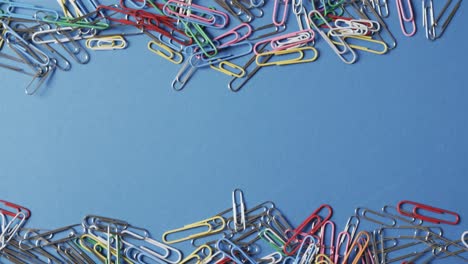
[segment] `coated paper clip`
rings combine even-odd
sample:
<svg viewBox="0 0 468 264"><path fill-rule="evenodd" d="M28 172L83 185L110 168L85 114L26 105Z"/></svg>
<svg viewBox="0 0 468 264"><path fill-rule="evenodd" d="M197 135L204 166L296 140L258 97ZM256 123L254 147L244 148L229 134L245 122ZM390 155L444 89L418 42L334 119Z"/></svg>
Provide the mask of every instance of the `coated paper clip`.
<svg viewBox="0 0 468 264"><path fill-rule="evenodd" d="M342 262L343 263L350 263L350 261L353 255L355 257L351 263L355 264L359 263L367 248L369 244L370 240L370 235L367 231L362 231L357 234L357 235L354 241L349 248Z"/></svg>
<svg viewBox="0 0 468 264"><path fill-rule="evenodd" d="M403 215L420 219L429 222L437 224L441 224L441 223L445 224L454 225L458 224L460 220L460 216L457 213L423 204L405 200L398 203L397 208L398 212ZM423 215L420 211L425 211L437 214L444 215L448 214L456 218L452 221L441 219L436 218ZM407 211L402 208L406 204L414 206L412 211Z"/></svg>
<svg viewBox="0 0 468 264"><path fill-rule="evenodd" d="M396 0L396 4L398 12L401 27L402 31L405 36L409 37L413 36L416 32L416 27L414 14L411 0L407 0L408 16L405 12L405 9L404 9L402 0ZM410 23L413 29L410 31L407 30L405 26L405 22L406 22Z"/></svg>
<svg viewBox="0 0 468 264"><path fill-rule="evenodd" d="M4 200L0 200L0 204L2 204L8 208L11 208L16 210L16 212L12 212L12 211L6 209L0 208L0 213L4 214L9 216L16 217L18 213L22 213L25 215L23 216L26 220L27 219L31 216L31 214L30 210L23 206L12 203Z"/></svg>
<svg viewBox="0 0 468 264"><path fill-rule="evenodd" d="M304 231L308 229L316 220L317 224L313 225L310 231L307 232L307 235L312 235L318 231L322 226L325 223L330 219L333 213L333 209L329 205L325 204L315 210L306 220L301 223L301 225L294 230L292 235L289 239L284 246L283 252L287 255L290 256L296 253L300 249L300 244L304 238L302 238ZM323 210L329 211L326 217L322 219L318 214Z"/></svg>
<svg viewBox="0 0 468 264"><path fill-rule="evenodd" d="M166 232L162 235L162 239L164 243L171 244L194 239L214 234L218 233L224 230L225 226L226 226L226 222L224 218L220 216L216 216L187 225L186 225L181 228L171 230ZM196 233L183 237L170 240L167 239L168 236L177 234L184 233L193 229L198 229L204 227L208 230Z"/></svg>

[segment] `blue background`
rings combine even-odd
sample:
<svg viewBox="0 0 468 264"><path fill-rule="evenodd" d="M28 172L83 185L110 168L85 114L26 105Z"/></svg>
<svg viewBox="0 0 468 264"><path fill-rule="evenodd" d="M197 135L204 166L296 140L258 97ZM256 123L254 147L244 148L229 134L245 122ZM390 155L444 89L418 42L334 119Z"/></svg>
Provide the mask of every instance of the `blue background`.
<svg viewBox="0 0 468 264"><path fill-rule="evenodd" d="M248 207L268 199L274 201L294 224L298 224L323 202L334 207L334 219L341 228L358 205L378 209L405 199L413 200L456 211L467 218L468 132L466 74L465 30L466 4L462 6L442 39L432 43L425 39L420 23L420 1L416 1L418 33L414 38L406 38L401 33L392 0L391 18L387 20L398 41L398 48L383 56L360 53L360 62L350 66L343 64L321 39L316 44L321 56L315 63L262 69L240 93L232 93L227 88L228 76L209 70L198 71L183 92L174 92L169 85L179 68L146 50L147 37L129 37L130 47L124 51L91 52L92 60L87 66L74 63L71 73L57 72L50 83L37 96L26 96L23 90L29 78L0 69L0 175L2 182L1 198L27 206L34 212L29 226L50 228L78 222L88 213L124 218L135 225L148 227L158 239L163 231L213 215L231 205L231 191L236 187L243 188ZM445 226L447 236L456 240L466 228L466 220L457 227ZM296 30L295 17L289 17L290 30ZM262 24L270 22L271 11L267 11ZM43 1L52 6L56 1Z"/></svg>

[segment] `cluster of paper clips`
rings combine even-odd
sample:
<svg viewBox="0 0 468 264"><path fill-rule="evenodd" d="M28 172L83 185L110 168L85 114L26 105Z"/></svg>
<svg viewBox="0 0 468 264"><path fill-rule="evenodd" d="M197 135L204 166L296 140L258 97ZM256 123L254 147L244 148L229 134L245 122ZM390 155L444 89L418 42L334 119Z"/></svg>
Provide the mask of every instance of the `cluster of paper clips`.
<svg viewBox="0 0 468 264"><path fill-rule="evenodd" d="M134 226L123 220L93 215L88 215L79 223L51 230L32 228L24 226L32 213L23 206L0 200L1 231L0 236L0 259L7 260L13 263L76 263L83 264L100 263L109 264L132 263L147 264L151 263L166 264L351 264L424 263L442 263L449 258L459 263L468 263L468 231L464 232L459 240L452 240L444 236L441 225L457 225L461 219L458 214L450 211L410 201L402 201L394 206L384 206L380 211L359 207L347 221L342 231L337 231L337 227L332 220L333 208L325 203L316 209L295 228L273 202L267 201L251 207L247 206L242 191L237 188L232 194L232 207L205 219L163 233L161 241L153 238L145 228ZM172 244L184 244L190 253L185 255Z"/></svg>
<svg viewBox="0 0 468 264"><path fill-rule="evenodd" d="M215 70L232 77L227 87L232 91L239 91L262 67L313 62L318 58L319 52L314 46L317 40L316 33L331 48L344 63L351 64L359 59L356 50L378 54L383 54L396 47L397 41L384 20L391 14L388 0L270 0L274 10L268 19L264 11L266 0L216 0L204 6L191 0L120 0L105 6L97 0L57 0L62 11L11 0L0 0L0 60L0 67L32 76L32 80L26 87L26 94L34 94L53 74L56 70L67 71L71 69L71 60L84 65L91 59L87 50L113 50L124 49L128 46L127 38L132 35L146 34L150 39L147 46L149 50L175 64L183 64L172 83L173 90L181 91L198 69L205 68ZM428 39L435 40L441 37L460 6L462 0L448 0L439 8L440 1L422 0L423 26ZM412 0L394 0L404 36L413 36L417 31ZM263 26L252 26L253 20L266 20ZM239 58L252 55L244 65L240 65ZM297 24L288 22L291 15L296 18ZM289 26L293 32L284 33ZM7 46L9 51L1 50L2 46ZM85 48L80 41L85 41Z"/></svg>

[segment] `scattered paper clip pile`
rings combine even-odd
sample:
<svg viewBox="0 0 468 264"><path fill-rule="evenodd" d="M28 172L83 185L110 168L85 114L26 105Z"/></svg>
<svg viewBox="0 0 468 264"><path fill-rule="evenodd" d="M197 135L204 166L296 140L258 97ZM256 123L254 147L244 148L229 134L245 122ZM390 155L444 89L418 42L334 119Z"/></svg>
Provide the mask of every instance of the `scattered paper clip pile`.
<svg viewBox="0 0 468 264"><path fill-rule="evenodd" d="M50 230L24 227L32 213L25 207L5 201L0 201L1 230L0 239L0 259L5 259L13 263L101 263L109 264L134 263L185 264L189 263L206 264L338 264L434 263L441 263L449 259L458 263L468 263L468 231L464 232L459 240L451 240L445 237L440 224L455 225L461 220L458 214L450 211L410 201L402 201L395 206L384 206L380 211L359 207L347 221L343 231L339 232L332 219L333 209L326 204L320 206L297 227L293 227L271 200L248 208L241 190L237 189L232 192L232 207L213 216L163 233L161 242L153 238L146 229L131 225L126 221L94 215L86 215L81 223ZM170 245L184 243L193 249L184 257L182 251ZM366 231L363 225L374 228Z"/></svg>
<svg viewBox="0 0 468 264"><path fill-rule="evenodd" d="M313 62L318 58L319 52L314 46L318 39L316 33L331 48L345 64L355 63L358 58L356 50L378 54L383 54L396 47L397 41L383 19L389 17L391 8L387 0L271 0L273 11L269 17L264 12L265 0L225 0L205 1L210 6L204 6L191 0L121 0L109 5L100 4L97 0L57 0L62 11L10 0L0 0L0 28L2 34L0 38L0 67L32 76L32 80L26 87L26 94L33 95L51 77L56 70L67 71L71 69L70 59L80 64L88 64L90 57L87 50L113 50L124 49L128 46L126 38L133 35L146 34L150 39L147 46L149 50L175 64L183 64L172 83L173 90L181 91L196 71L202 68L212 69L233 77L228 85L230 91L237 92L263 67L275 65L286 65ZM422 0L422 25L428 39L435 40L441 37L461 5L462 0L454 1L450 0L442 1ZM403 35L410 37L417 32L413 0L395 0L396 13L399 18ZM243 66L238 65L237 58L253 55ZM255 20L266 20L264 26L254 27L251 23ZM287 22L291 15L297 17L297 26ZM284 33L287 27L294 28L294 32ZM237 25L229 29L233 19ZM86 43L84 48L81 39Z"/></svg>

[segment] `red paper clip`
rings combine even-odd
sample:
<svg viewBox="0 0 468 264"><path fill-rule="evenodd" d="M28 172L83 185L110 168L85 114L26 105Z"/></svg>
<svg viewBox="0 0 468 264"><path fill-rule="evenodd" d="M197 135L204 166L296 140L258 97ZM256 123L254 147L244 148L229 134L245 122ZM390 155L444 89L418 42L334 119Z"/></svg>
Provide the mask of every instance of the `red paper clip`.
<svg viewBox="0 0 468 264"><path fill-rule="evenodd" d="M113 13L109 16L105 16L105 18L111 21L125 25L135 26L137 28L149 31L155 31L164 36L165 36L178 43L185 46L191 45L193 42L192 38L188 37L185 31L179 29L174 25L176 21L175 19L145 11L143 10L127 8L122 8L111 6L100 5L97 9L99 11L109 11ZM180 39L175 37L173 33L177 33L180 35ZM121 17L113 17L119 15Z"/></svg>
<svg viewBox="0 0 468 264"><path fill-rule="evenodd" d="M28 219L31 215L31 214L30 210L22 206L9 202L4 200L0 200L0 204L2 204L10 208L16 209L16 212L14 212L4 209L0 208L0 212L3 214L14 217L19 213L21 212L22 213L25 215L25 219Z"/></svg>
<svg viewBox="0 0 468 264"><path fill-rule="evenodd" d="M328 204L324 204L317 209L298 227L294 230L292 235L284 245L283 251L286 255L290 256L294 254L299 250L301 242L302 242L303 238L297 238L300 236L302 237L308 235L312 235L318 231L331 217L333 213L332 209ZM323 220L318 213L324 209L328 209L329 213ZM316 219L318 224L315 224L310 231L305 233L304 230L310 226ZM297 245L294 246L290 245L293 243ZM290 246L291 250L289 251Z"/></svg>
<svg viewBox="0 0 468 264"><path fill-rule="evenodd" d="M461 217L457 213L423 204L405 200L398 203L397 208L398 212L403 215L416 218L425 221L432 223L439 224L443 223L444 224L455 225L459 223ZM455 221L450 221L422 215L419 211L426 211L438 214L446 214L451 215L455 217ZM411 212L407 211L402 208L405 204L413 205L414 207Z"/></svg>

